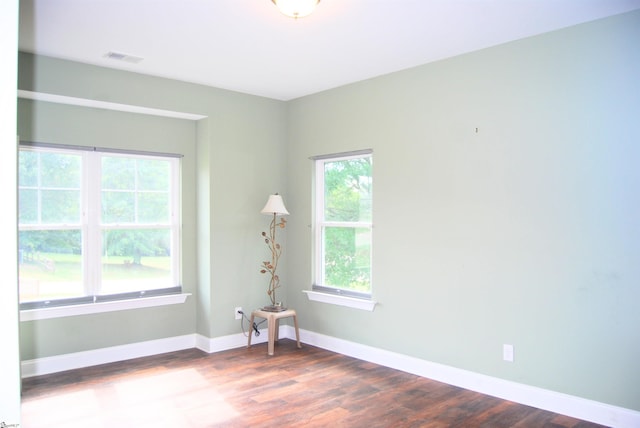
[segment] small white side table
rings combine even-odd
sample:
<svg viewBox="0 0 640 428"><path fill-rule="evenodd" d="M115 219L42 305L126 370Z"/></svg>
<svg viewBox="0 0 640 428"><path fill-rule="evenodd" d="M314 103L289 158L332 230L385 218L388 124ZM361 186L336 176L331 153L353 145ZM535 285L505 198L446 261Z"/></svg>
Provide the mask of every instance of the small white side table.
<svg viewBox="0 0 640 428"><path fill-rule="evenodd" d="M250 330L247 347L251 347L251 336L252 338L251 330L253 327L255 317L260 317L266 319L268 324L268 355L274 355L274 347L279 335L278 331L279 329L279 319L289 317L293 317L297 343L297 348L301 348L296 310L290 309L278 312L274 312L262 310L258 310L254 310L251 314L250 323Z"/></svg>

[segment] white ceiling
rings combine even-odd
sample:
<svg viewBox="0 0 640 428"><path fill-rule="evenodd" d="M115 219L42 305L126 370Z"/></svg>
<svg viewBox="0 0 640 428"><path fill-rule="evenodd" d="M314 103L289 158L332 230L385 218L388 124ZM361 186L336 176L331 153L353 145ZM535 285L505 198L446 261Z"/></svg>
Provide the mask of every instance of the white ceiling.
<svg viewBox="0 0 640 428"><path fill-rule="evenodd" d="M19 47L23 51L201 84L282 100L288 100L369 78L565 27L640 8L640 0L321 0L314 14L297 20L282 16L270 0L20 0ZM145 58L137 64L106 58L105 54L111 51Z"/></svg>

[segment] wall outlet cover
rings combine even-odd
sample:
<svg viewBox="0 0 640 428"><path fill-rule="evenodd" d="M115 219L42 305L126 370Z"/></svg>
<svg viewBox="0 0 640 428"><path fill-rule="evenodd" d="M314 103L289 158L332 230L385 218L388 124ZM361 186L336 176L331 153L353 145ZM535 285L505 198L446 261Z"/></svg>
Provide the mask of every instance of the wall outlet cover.
<svg viewBox="0 0 640 428"><path fill-rule="evenodd" d="M504 361L513 362L514 360L514 349L513 345L509 344L504 344L503 347L503 359Z"/></svg>

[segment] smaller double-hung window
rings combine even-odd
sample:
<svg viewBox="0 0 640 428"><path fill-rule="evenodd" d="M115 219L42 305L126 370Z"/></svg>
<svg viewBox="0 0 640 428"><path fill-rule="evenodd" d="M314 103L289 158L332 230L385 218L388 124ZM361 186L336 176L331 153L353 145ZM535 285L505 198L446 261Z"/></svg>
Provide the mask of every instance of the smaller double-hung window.
<svg viewBox="0 0 640 428"><path fill-rule="evenodd" d="M345 154L314 157L316 174L315 181L315 276L313 290L363 298L371 298L372 246L372 152L368 150Z"/></svg>

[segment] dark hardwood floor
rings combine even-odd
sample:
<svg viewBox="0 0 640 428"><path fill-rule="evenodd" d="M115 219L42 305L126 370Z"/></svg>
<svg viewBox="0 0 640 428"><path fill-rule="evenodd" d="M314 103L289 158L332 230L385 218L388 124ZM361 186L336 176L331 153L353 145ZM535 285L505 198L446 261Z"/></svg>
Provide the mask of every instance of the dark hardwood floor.
<svg viewBox="0 0 640 428"><path fill-rule="evenodd" d="M306 345L298 350L292 340L281 340L276 346L276 354L272 358L266 355L266 344L211 354L194 349L25 379L23 383L22 428L182 427L326 427L560 427L584 428L601 426L473 392Z"/></svg>

